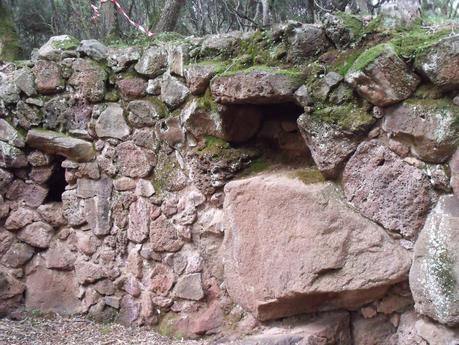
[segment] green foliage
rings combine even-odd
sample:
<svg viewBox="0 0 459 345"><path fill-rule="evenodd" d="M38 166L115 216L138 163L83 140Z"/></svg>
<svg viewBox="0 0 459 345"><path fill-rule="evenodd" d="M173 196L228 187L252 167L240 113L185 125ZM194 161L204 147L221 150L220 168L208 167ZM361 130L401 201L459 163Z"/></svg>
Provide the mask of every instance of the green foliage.
<svg viewBox="0 0 459 345"><path fill-rule="evenodd" d="M363 22L360 17L343 12L339 12L335 14L343 21L344 26L348 29L349 29L352 34L354 40L358 41L365 33L365 27Z"/></svg>
<svg viewBox="0 0 459 345"><path fill-rule="evenodd" d="M204 109L209 110L214 112L218 112L218 107L211 93L210 89L207 89L204 95L198 98L197 97L198 102L198 106Z"/></svg>

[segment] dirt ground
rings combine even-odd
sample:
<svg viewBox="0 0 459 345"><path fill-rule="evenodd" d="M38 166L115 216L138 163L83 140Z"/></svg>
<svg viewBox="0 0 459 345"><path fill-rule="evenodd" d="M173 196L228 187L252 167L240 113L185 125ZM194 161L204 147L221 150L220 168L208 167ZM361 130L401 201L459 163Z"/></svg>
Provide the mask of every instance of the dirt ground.
<svg viewBox="0 0 459 345"><path fill-rule="evenodd" d="M204 341L174 340L162 336L148 329L131 327L127 327L117 324L103 324L94 322L84 318L74 317L70 318L57 316L50 318L44 318L29 316L24 319L19 321L14 321L7 319L0 319L0 345L58 345L62 344L69 345L116 345L120 344L153 345L208 345L209 343Z"/></svg>

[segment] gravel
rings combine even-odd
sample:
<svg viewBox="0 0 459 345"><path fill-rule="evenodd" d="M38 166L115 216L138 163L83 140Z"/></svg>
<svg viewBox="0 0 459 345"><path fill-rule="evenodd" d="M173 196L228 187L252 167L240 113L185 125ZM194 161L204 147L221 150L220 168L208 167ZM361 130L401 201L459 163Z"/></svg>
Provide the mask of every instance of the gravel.
<svg viewBox="0 0 459 345"><path fill-rule="evenodd" d="M97 323L87 319L78 317L62 317L57 315L50 317L37 317L29 316L22 320L18 321L14 321L7 319L0 319L0 345L59 345L63 344L68 345L82 345L86 344L97 345L116 345L120 344L153 345L207 345L208 343L204 341L174 340L160 335L151 330L145 328L133 327L125 327L121 325L112 323L107 324Z"/></svg>

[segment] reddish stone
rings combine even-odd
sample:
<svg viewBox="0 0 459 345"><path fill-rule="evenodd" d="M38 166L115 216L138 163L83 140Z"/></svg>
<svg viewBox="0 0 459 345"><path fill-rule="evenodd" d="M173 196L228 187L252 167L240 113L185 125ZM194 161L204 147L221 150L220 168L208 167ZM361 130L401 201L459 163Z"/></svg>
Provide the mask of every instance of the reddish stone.
<svg viewBox="0 0 459 345"><path fill-rule="evenodd" d="M169 221L163 214L155 220L150 223L150 242L152 246L153 250L160 252L175 252L181 249L184 243L178 236L176 228Z"/></svg>
<svg viewBox="0 0 459 345"><path fill-rule="evenodd" d="M9 230L16 230L20 229L33 222L40 221L41 217L37 211L24 207L19 207L18 209L11 212L6 220L5 224L5 228Z"/></svg>
<svg viewBox="0 0 459 345"><path fill-rule="evenodd" d="M363 215L381 224L387 229L401 233L404 237L415 238L422 227L434 201L434 195L432 187L426 175L420 170L406 163L397 155L377 141L373 140L361 144L346 166L343 175L344 192L348 200L360 210Z"/></svg>
<svg viewBox="0 0 459 345"><path fill-rule="evenodd" d="M129 213L129 224L127 234L128 239L134 242L139 243L144 242L148 238L149 232L151 205L147 198L139 197L136 202L131 205Z"/></svg>
<svg viewBox="0 0 459 345"><path fill-rule="evenodd" d="M171 289L175 281L175 276L171 268L165 265L161 264L157 264L151 272L148 278L147 286L149 290L160 296L166 296Z"/></svg>
<svg viewBox="0 0 459 345"><path fill-rule="evenodd" d="M28 225L18 233L17 237L21 240L31 245L31 246L44 249L49 247L49 244L54 233L53 228L49 224L41 222L35 222Z"/></svg>
<svg viewBox="0 0 459 345"><path fill-rule="evenodd" d="M9 249L2 258L2 263L10 267L14 268L18 268L22 266L31 259L34 254L34 249L30 246L26 244L22 243L14 243Z"/></svg>
<svg viewBox="0 0 459 345"><path fill-rule="evenodd" d="M125 176L132 177L144 177L148 175L155 164L155 156L153 152L145 149L140 148L131 142L123 142L116 147L116 163L120 173Z"/></svg>
<svg viewBox="0 0 459 345"><path fill-rule="evenodd" d="M76 59L72 65L73 73L69 80L69 84L75 87L78 94L79 94L91 102L99 102L104 99L105 91L105 81L107 77L106 73L100 65L93 61L85 59Z"/></svg>
<svg viewBox="0 0 459 345"><path fill-rule="evenodd" d="M145 96L146 91L147 83L144 79L140 78L130 78L128 79L122 79L117 81L116 84L124 100L133 100Z"/></svg>
<svg viewBox="0 0 459 345"><path fill-rule="evenodd" d="M27 308L33 309L37 309L43 312L54 312L67 315L80 313L80 302L78 298L79 289L74 272L68 272L48 269L42 266L37 266L32 273L27 276L26 281L27 289L25 303Z"/></svg>
<svg viewBox="0 0 459 345"><path fill-rule="evenodd" d="M35 82L37 91L42 94L52 94L57 92L63 90L64 84L62 77L61 67L56 63L51 61L43 60L38 60L33 68L33 72L35 76Z"/></svg>

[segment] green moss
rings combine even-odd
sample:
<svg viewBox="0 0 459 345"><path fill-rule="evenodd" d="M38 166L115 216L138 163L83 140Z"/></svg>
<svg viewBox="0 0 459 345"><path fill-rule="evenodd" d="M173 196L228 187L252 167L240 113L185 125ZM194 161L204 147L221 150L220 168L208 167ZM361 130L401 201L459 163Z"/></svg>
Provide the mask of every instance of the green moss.
<svg viewBox="0 0 459 345"><path fill-rule="evenodd" d="M377 16L371 20L366 26L364 30L365 35L366 34L371 34L380 31L382 27L383 21L383 17L381 16Z"/></svg>
<svg viewBox="0 0 459 345"><path fill-rule="evenodd" d="M152 181L155 191L157 195L161 195L164 191L169 190L174 180L180 167L177 161L166 154L160 151L157 158L157 163L155 168L154 175Z"/></svg>
<svg viewBox="0 0 459 345"><path fill-rule="evenodd" d="M0 4L0 60L8 61L12 61L16 59L21 53L21 49L19 43L19 39L14 27L14 23L9 16L7 11L5 7Z"/></svg>
<svg viewBox="0 0 459 345"><path fill-rule="evenodd" d="M350 103L342 106L331 106L323 108L318 108L311 114L312 118L318 121L337 126L344 130L349 130L355 132L367 129L375 120L365 109L355 104Z"/></svg>
<svg viewBox="0 0 459 345"><path fill-rule="evenodd" d="M447 37L450 33L450 30L441 30L436 32L432 32L426 29L417 26L405 31L396 32L390 42L394 46L397 53L401 56L408 59L414 58L424 52L430 47L439 42L443 38Z"/></svg>
<svg viewBox="0 0 459 345"><path fill-rule="evenodd" d="M417 89L415 92L414 97L422 99L438 99L443 97L442 92L437 87L432 84L421 84Z"/></svg>
<svg viewBox="0 0 459 345"><path fill-rule="evenodd" d="M344 26L348 29L349 29L352 34L354 40L358 40L359 39L363 36L365 32L364 29L364 25L361 19L357 16L352 15L344 12L339 12L335 14L343 21Z"/></svg>
<svg viewBox="0 0 459 345"><path fill-rule="evenodd" d="M220 75L225 76L229 76L241 73L261 72L265 72L274 74L287 76L300 85L305 81L305 75L301 70L296 67L294 67L287 69L272 67L264 65L251 66L253 67L240 70L235 69L231 69Z"/></svg>
<svg viewBox="0 0 459 345"><path fill-rule="evenodd" d="M75 38L71 36L68 36L68 38L62 40L56 41L55 40L52 44L53 48L57 49L66 50L73 50L77 48L79 44L79 41Z"/></svg>
<svg viewBox="0 0 459 345"><path fill-rule="evenodd" d="M214 136L204 136L204 146L198 148L193 151L199 155L204 156L212 160L221 161L225 161L229 162L238 160L242 158L247 159L254 159L260 156L258 151L254 149L250 148L233 148L229 143L222 139Z"/></svg>
<svg viewBox="0 0 459 345"><path fill-rule="evenodd" d="M161 336L166 336L171 338L182 339L185 335L178 331L176 325L177 321L179 320L179 316L171 312L169 312L162 318L160 322L157 330L159 334L163 335Z"/></svg>
<svg viewBox="0 0 459 345"><path fill-rule="evenodd" d="M305 184L309 184L318 183L326 181L325 177L322 174L317 168L306 168L302 169L299 169L292 172L290 174L291 177L296 178L300 180Z"/></svg>
<svg viewBox="0 0 459 345"><path fill-rule="evenodd" d="M205 136L204 141L205 145L205 149L209 150L213 150L215 149L217 150L226 149L230 148L230 144L222 139L214 136Z"/></svg>
<svg viewBox="0 0 459 345"><path fill-rule="evenodd" d="M179 42L183 41L185 37L182 35L176 32L162 32L160 33L159 33L153 37L153 43L158 43L175 42Z"/></svg>
<svg viewBox="0 0 459 345"><path fill-rule="evenodd" d="M338 73L344 77L350 69L359 56L362 54L363 50L361 49L357 49L355 50L350 50L342 52L339 53L339 55L333 64L331 65L330 70Z"/></svg>
<svg viewBox="0 0 459 345"><path fill-rule="evenodd" d="M169 116L169 111L167 107L158 97L153 96L149 96L145 99L154 105L156 110L158 113L160 118L165 118Z"/></svg>
<svg viewBox="0 0 459 345"><path fill-rule="evenodd" d="M349 70L350 71L360 71L366 68L370 64L384 53L384 52L394 50L392 46L389 44L384 43L368 49L363 52L353 63Z"/></svg>
<svg viewBox="0 0 459 345"><path fill-rule="evenodd" d="M198 102L198 106L204 109L209 110L214 112L218 112L218 105L215 101L211 93L210 89L207 89L203 96L197 98Z"/></svg>
<svg viewBox="0 0 459 345"><path fill-rule="evenodd" d="M269 161L264 157L259 157L251 162L249 166L246 170L247 175L255 174L260 172L265 171L271 167L271 165Z"/></svg>

